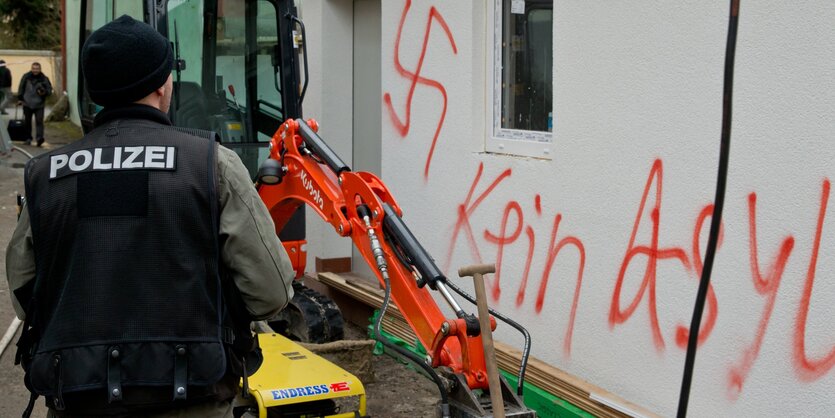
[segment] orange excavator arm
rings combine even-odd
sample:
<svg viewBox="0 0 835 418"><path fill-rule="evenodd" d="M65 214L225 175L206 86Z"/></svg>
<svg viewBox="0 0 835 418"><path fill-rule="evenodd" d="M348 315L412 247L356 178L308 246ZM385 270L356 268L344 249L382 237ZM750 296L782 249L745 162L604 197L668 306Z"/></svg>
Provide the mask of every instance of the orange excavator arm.
<svg viewBox="0 0 835 418"><path fill-rule="evenodd" d="M313 120L291 119L284 122L271 139L269 159L264 162L259 173L258 192L269 210L279 232L300 205L308 205L341 236L351 238L355 246L375 272L380 282L387 290L424 347L428 349L427 363L433 368L441 367L459 377L459 382L471 389L489 389L483 348L477 318L463 310L449 292L447 280L402 220L402 210L382 181L370 172L353 172L317 134L318 124ZM430 293L430 289L440 293L457 315L453 318L446 317ZM496 322L491 315L491 327L495 330ZM303 247L296 242L290 246Z"/></svg>

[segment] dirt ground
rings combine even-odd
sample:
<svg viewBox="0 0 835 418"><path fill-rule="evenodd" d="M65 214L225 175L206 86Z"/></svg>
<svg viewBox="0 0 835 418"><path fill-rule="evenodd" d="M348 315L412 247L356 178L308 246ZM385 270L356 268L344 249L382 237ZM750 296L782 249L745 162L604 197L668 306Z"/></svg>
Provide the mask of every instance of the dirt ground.
<svg viewBox="0 0 835 418"><path fill-rule="evenodd" d="M427 417L437 417L436 412L440 397L437 388L432 381L398 360L387 355L374 355L372 359L371 367L374 377L370 383L363 382L367 393L368 401L368 413L373 417L408 418ZM346 333L346 338L355 340L368 338L367 330L349 323Z"/></svg>
<svg viewBox="0 0 835 418"><path fill-rule="evenodd" d="M435 385L427 378L387 355L372 357L373 382L364 382L367 394L369 415L376 417L399 418L434 417L439 397ZM16 196L23 193L23 166L28 158L21 152L16 150L0 156L0 333L4 333L14 317L14 312L10 301L5 269L5 248L12 235L16 221ZM20 416L30 396L22 384L23 376L22 370L13 364L16 336L0 357L0 411L0 417ZM46 124L46 143L40 148L17 142L13 144L34 155L59 147L75 140L81 136L80 130L68 122ZM356 340L367 339L366 329L355 325L347 325L346 338ZM33 417L44 417L46 412L41 399L36 405ZM2 123L7 123L4 117Z"/></svg>

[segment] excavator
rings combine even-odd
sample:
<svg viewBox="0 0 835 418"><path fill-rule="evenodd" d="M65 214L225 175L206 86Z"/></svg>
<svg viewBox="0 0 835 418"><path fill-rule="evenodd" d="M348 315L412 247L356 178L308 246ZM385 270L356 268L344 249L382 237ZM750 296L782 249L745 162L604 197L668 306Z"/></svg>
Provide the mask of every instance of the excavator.
<svg viewBox="0 0 835 418"><path fill-rule="evenodd" d="M132 0L128 1L80 0L80 46L93 30L125 13L145 21L170 40L175 51L174 90L170 115L175 125L217 132L222 144L236 151L250 170L255 187L271 215L297 274L296 297L279 317L267 322L272 331L258 334L264 360L256 373L241 380L242 391L235 403L236 416L265 417L367 417L367 400L362 381L296 343L341 340L343 320L337 306L330 299L302 285L306 266L304 208L313 211L339 235L351 240L382 286L385 297L373 329L373 337L388 349L410 360L438 386L440 401L437 411L426 411L425 416L481 418L497 416L534 418L537 414L522 403L525 368L531 337L523 327L491 308L488 322L492 331L500 320L519 330L524 337L523 358L515 389L502 378L490 385L479 319L460 304L453 293L475 305L476 299L446 278L403 220L403 210L380 178L372 173L352 171L318 133L318 121L302 118L302 105L309 81L305 26L292 0ZM389 340L381 330L381 321L391 300L397 305L428 355L421 357ZM92 129L92 119L100 109L89 99L79 75L78 107L84 130ZM436 300L443 300L455 316L447 318ZM499 412L490 397L501 392Z"/></svg>

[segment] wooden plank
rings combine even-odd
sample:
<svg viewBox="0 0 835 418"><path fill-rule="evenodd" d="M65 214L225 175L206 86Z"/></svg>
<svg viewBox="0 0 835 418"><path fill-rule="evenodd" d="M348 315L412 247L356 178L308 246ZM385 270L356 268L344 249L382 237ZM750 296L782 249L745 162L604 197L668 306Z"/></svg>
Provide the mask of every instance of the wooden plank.
<svg viewBox="0 0 835 418"><path fill-rule="evenodd" d="M623 399L579 378L530 355L526 371L526 381L596 416L618 418L635 417L658 417L658 415ZM347 295L354 299L374 308L379 308L382 304L384 293L376 284L362 278L348 274L319 273L316 279L322 284ZM415 334L392 301L382 322L383 330L408 342L416 341ZM522 354L521 350L500 342L495 342L497 360L501 369L514 373L518 372ZM620 407L617 410L605 403ZM600 398L606 399L606 403L600 402Z"/></svg>

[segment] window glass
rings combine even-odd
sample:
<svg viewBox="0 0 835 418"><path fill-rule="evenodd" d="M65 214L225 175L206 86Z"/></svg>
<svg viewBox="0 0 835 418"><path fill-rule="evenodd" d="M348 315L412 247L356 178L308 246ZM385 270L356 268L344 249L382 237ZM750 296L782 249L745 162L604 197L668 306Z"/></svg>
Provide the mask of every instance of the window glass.
<svg viewBox="0 0 835 418"><path fill-rule="evenodd" d="M283 119L281 101L278 63L273 56L276 51L275 47L278 43L278 31L276 15L276 10L269 1L259 1L257 5L258 11L256 23L257 29L257 83L258 87L257 98L261 112L279 119Z"/></svg>
<svg viewBox="0 0 835 418"><path fill-rule="evenodd" d="M143 2L140 0L121 0L117 2L116 0L88 0L86 4L85 38L96 29L113 20L121 16L126 14L139 21L143 21Z"/></svg>
<svg viewBox="0 0 835 418"><path fill-rule="evenodd" d="M86 10L83 11L84 21L84 33L79 45L79 52L84 42L90 35L94 31L109 22L123 15L128 15L142 22L144 13L143 6L143 1L139 0L94 0L88 0L86 4ZM85 87L81 88L80 112L83 119L90 119L102 108L91 101ZM84 87L83 78L83 74L79 70L79 85Z"/></svg>
<svg viewBox="0 0 835 418"><path fill-rule="evenodd" d="M501 128L535 131L550 131L549 115L552 107L552 17L551 2L536 2L526 1L525 13L513 13L512 9L506 7L504 11L506 18L503 23L502 80L502 105ZM506 5L513 0L505 0Z"/></svg>
<svg viewBox="0 0 835 418"><path fill-rule="evenodd" d="M276 7L270 2L264 0L250 3L249 17L245 2L219 2L217 29L217 45L216 72L218 83L226 89L227 99L230 109L240 114L239 123L227 124L228 129L221 130L228 133L224 138L224 144L234 150L241 158L253 177L260 162L266 157L268 150L265 146L271 137L259 131L259 121L264 115L280 119L282 113L280 96L277 85L272 56L278 41ZM264 146L246 145L246 143L257 142ZM247 39L251 42L247 48Z"/></svg>
<svg viewBox="0 0 835 418"><path fill-rule="evenodd" d="M201 76L203 49L203 0L169 0L167 5L168 11L167 17L169 38L174 44L175 57L185 61L185 68L178 71L173 71L174 81L196 83L199 87L202 83Z"/></svg>
<svg viewBox="0 0 835 418"><path fill-rule="evenodd" d="M212 106L213 89L212 80L203 80L203 24L204 0L168 0L167 5L167 25L168 39L172 43L176 62L172 71L174 91L169 113L173 123L178 126L200 129L216 130L211 115L218 113L217 106ZM208 82L208 86L203 85Z"/></svg>
<svg viewBox="0 0 835 418"><path fill-rule="evenodd" d="M247 28L246 9L244 2L221 2L218 15L216 72L219 79L226 90L231 107L238 109L245 114L248 107L257 102L257 112L281 119L282 110L279 86L273 56L278 40L277 18L275 6L271 2L262 0L251 4L256 7L255 20L249 25L255 25L254 31L255 45L251 50L255 56L254 67L255 82L247 81L247 49L246 45L247 31L254 28ZM246 90L253 86L257 87L253 93ZM254 100L249 100L248 94L254 94Z"/></svg>
<svg viewBox="0 0 835 418"><path fill-rule="evenodd" d="M551 143L554 117L552 108L553 52L553 0L495 0L494 7L493 93L492 140L487 146L488 151L548 158L548 149L539 145Z"/></svg>
<svg viewBox="0 0 835 418"><path fill-rule="evenodd" d="M225 1L219 3L219 8L217 21L216 74L221 84L229 95L228 99L234 107L245 109L246 105L245 59L246 49L246 35L245 2L239 1Z"/></svg>

